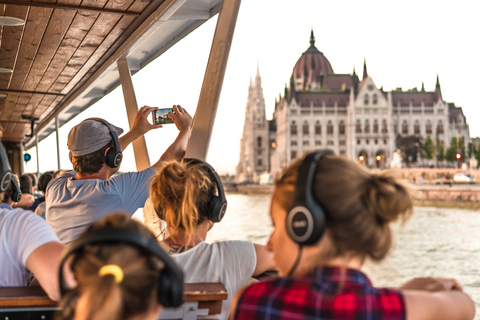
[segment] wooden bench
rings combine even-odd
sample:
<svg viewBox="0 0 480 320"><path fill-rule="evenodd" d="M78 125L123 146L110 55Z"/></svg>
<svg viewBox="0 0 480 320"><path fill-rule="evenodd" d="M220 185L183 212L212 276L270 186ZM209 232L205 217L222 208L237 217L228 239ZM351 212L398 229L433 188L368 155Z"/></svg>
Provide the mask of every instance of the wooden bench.
<svg viewBox="0 0 480 320"><path fill-rule="evenodd" d="M56 302L50 300L43 290L39 287L5 287L0 289L0 320L27 319L33 319L46 320L54 318L54 314L59 308ZM212 315L221 313L222 304L223 300L227 299L228 294L223 284L219 283L195 283L191 284L185 284L184 303L180 308L163 308L158 319L195 319L199 316L204 315Z"/></svg>

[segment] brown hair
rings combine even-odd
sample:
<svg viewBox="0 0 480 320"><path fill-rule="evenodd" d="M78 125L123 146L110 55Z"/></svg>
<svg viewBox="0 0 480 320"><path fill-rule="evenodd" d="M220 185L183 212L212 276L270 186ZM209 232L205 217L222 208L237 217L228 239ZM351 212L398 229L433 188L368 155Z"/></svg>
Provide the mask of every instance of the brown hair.
<svg viewBox="0 0 480 320"><path fill-rule="evenodd" d="M184 230L187 237L193 235L196 226L206 220L208 216L209 202L215 191L215 186L208 170L204 164L200 164L187 165L185 162L173 161L166 165L162 171L154 177L151 187L150 193L155 210L160 219L164 220L167 224L170 235L174 237L174 229L180 229Z"/></svg>
<svg viewBox="0 0 480 320"><path fill-rule="evenodd" d="M61 302L62 311L57 315L57 319L92 320L99 320L108 319L117 320L128 319L148 312L157 301L158 281L162 264L159 260L131 245L123 243L101 244L88 245L79 253L73 256L71 267L78 285L64 296ZM138 231L147 238L155 240L155 236L144 226L122 213L116 213L106 217L90 226L84 233L107 228L125 228ZM121 283L117 283L113 275L99 276L99 270L103 265L113 264L118 266L122 269L124 277Z"/></svg>
<svg viewBox="0 0 480 320"><path fill-rule="evenodd" d="M343 256L358 257L363 260L367 257L377 261L384 259L392 244L392 237L389 223L401 217L406 218L412 213L412 201L408 189L387 175L372 175L362 166L344 157L329 155L321 158L317 166L313 188L313 195L316 201L323 207L326 217L326 229L333 243L331 250L323 258L328 259ZM293 204L295 185L301 161L300 159L288 167L275 183L276 188L275 199L287 213Z"/></svg>
<svg viewBox="0 0 480 320"><path fill-rule="evenodd" d="M100 149L89 154L84 155L80 156L75 156L69 151L69 158L72 164L75 171L79 174L94 174L99 172L103 165L106 161L105 152L108 148L113 148L114 146L113 140L105 146Z"/></svg>

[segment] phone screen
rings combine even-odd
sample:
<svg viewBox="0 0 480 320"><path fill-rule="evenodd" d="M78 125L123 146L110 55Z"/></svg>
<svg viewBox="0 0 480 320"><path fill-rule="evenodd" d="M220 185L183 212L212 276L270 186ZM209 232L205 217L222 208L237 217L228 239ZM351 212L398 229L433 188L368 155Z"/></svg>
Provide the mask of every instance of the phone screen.
<svg viewBox="0 0 480 320"><path fill-rule="evenodd" d="M174 113L173 108L166 108L162 109L159 109L152 112L153 119L153 123L156 124L167 124L174 123L172 119L168 117L168 113L170 112Z"/></svg>

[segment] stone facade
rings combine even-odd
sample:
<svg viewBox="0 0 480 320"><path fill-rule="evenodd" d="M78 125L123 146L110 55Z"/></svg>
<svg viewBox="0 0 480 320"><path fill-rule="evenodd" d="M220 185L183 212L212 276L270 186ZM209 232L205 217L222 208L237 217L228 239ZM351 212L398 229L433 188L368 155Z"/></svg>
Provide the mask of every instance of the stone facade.
<svg viewBox="0 0 480 320"><path fill-rule="evenodd" d="M261 118L265 113L265 106L258 67L255 83L250 82L243 137L241 141L240 160L237 169L237 181L258 182L262 173L268 172L274 174L290 164L292 160L308 152L324 148L330 148L337 154L344 155L369 167L385 168L390 166L396 148L395 139L402 136L430 137L436 146L443 145L445 150L449 147L451 137L462 137L466 147L470 141L468 124L461 108L446 102L442 98L440 83L437 75L435 91L426 92L422 83L422 89L384 91L382 87L378 87L368 73L365 61L361 82L354 69L352 74L335 74L327 58L315 46L315 38L312 30L310 38L310 46L301 56L294 67L290 80L290 84L276 101L272 121Z"/></svg>

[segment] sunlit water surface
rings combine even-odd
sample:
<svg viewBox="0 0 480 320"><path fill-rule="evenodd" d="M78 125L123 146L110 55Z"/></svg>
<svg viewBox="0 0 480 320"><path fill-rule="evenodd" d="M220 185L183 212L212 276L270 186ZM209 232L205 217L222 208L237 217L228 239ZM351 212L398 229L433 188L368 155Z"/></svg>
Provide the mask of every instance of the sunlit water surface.
<svg viewBox="0 0 480 320"><path fill-rule="evenodd" d="M463 287L465 292L473 298L480 313L480 215L480 211L450 208L415 207L413 216L403 225L398 223L393 225L394 237L394 245L389 255L385 260L378 264L370 262L366 264L365 270L375 286L398 286L415 276L438 276L455 278ZM209 234L207 240L209 242L227 240L248 240L258 243L265 244L272 229L271 221L268 214L270 203L270 196L253 195L227 194L228 209L225 217L220 224L215 225ZM475 319L480 320L480 314Z"/></svg>

